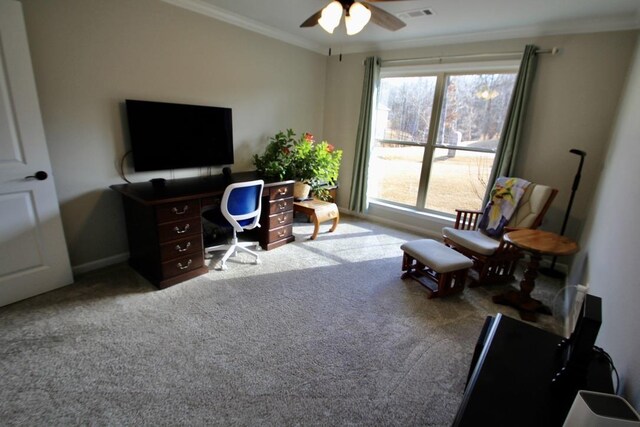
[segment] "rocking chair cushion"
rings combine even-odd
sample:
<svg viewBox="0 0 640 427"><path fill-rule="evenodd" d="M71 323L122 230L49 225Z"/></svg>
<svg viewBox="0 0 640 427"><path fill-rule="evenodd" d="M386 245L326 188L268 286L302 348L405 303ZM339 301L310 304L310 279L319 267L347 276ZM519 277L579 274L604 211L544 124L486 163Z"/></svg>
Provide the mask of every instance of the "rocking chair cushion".
<svg viewBox="0 0 640 427"><path fill-rule="evenodd" d="M444 227L442 230L443 236L454 242L458 245L469 249L477 253L488 256L494 254L499 247L500 243L498 240L492 238L477 230L461 230L450 227Z"/></svg>

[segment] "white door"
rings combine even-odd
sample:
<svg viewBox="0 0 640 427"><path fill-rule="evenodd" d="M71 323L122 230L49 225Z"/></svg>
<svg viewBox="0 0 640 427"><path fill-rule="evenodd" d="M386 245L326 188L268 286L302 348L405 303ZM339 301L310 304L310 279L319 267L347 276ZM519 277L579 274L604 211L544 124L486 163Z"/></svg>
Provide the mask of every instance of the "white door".
<svg viewBox="0 0 640 427"><path fill-rule="evenodd" d="M59 211L59 207L46 144L28 46L21 4L14 0L0 0L0 306L26 298L72 283L73 279Z"/></svg>

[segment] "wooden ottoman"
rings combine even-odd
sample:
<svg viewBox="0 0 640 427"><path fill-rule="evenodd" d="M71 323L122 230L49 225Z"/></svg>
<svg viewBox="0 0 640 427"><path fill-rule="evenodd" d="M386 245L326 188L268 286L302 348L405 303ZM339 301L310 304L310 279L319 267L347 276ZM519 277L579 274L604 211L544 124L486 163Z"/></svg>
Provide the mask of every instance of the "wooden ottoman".
<svg viewBox="0 0 640 427"><path fill-rule="evenodd" d="M411 277L426 287L429 293L429 298L448 295L463 290L468 270L473 264L472 260L439 242L428 239L421 239L404 243L401 248L404 252L402 267L403 273L402 278Z"/></svg>
<svg viewBox="0 0 640 427"><path fill-rule="evenodd" d="M335 231L339 222L339 212L336 204L315 199L311 200L299 201L294 202L294 212L300 212L310 217L314 225L314 231L310 239L315 240L318 234L320 223L330 220L334 222L329 232Z"/></svg>

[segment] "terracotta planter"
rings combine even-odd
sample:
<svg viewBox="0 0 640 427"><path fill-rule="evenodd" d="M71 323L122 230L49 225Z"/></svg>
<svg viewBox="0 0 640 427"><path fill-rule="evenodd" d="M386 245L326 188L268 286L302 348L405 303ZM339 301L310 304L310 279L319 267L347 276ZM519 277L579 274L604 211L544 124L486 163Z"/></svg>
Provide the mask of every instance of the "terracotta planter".
<svg viewBox="0 0 640 427"><path fill-rule="evenodd" d="M297 181L294 183L294 187L293 194L295 199L306 199L309 197L310 189L311 191L311 186L302 182Z"/></svg>

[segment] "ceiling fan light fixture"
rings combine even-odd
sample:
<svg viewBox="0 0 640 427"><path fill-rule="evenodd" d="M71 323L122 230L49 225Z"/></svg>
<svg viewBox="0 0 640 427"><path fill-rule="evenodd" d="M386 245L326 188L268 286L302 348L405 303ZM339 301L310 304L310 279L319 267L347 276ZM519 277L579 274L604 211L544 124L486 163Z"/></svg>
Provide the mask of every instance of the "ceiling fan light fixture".
<svg viewBox="0 0 640 427"><path fill-rule="evenodd" d="M369 21L371 17L371 11L361 3L355 1L350 7L348 13L345 18L345 23L348 35L353 35L359 33Z"/></svg>
<svg viewBox="0 0 640 427"><path fill-rule="evenodd" d="M321 16L318 20L318 24L326 31L331 34L338 25L342 16L343 7L341 3L337 0L332 2L323 9L321 13Z"/></svg>

